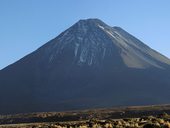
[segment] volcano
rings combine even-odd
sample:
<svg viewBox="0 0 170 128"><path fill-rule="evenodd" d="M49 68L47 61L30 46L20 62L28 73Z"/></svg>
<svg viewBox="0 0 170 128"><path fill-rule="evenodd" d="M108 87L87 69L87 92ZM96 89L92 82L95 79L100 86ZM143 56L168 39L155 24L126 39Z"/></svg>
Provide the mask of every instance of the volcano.
<svg viewBox="0 0 170 128"><path fill-rule="evenodd" d="M45 44L30 54L24 57L18 61L8 66L0 71L0 114L22 113L52 111L58 111L77 110L95 108L102 108L116 106L143 105L160 104L170 103L170 60L166 57L148 46L121 28L119 27L112 27L97 19L88 19L79 21L56 37Z"/></svg>

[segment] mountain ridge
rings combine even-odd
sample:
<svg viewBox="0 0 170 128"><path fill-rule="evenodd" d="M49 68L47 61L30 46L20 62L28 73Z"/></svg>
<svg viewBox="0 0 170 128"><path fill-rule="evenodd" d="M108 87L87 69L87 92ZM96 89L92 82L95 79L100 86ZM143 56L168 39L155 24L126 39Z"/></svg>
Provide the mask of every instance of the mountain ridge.
<svg viewBox="0 0 170 128"><path fill-rule="evenodd" d="M69 28L69 29L66 30L53 39L49 41L45 44L36 50L33 52L35 52L40 49L46 45L48 45L48 42L53 42L53 40L54 40L58 37L63 35L61 34L65 34L63 36L67 34L70 28L71 29L73 27L81 26L81 24L87 24L85 25L89 24L93 25L94 24L100 28L101 28L101 24L107 27L104 28L108 28L110 29L112 28L116 30L117 31L121 31L121 34L131 36L131 37L136 39L137 40L142 44L139 45L143 45L143 46L151 49L149 46L147 46L139 40L124 30L120 27L117 26L111 27L107 25L102 21L98 19L86 19L84 20L80 20ZM169 64L170 66L170 63L169 58L161 54L161 57L163 57L165 61L165 63ZM156 52L160 54L160 53L152 49L155 53ZM108 32L107 33L112 36L112 34ZM120 34L118 33L117 33L118 35Z"/></svg>

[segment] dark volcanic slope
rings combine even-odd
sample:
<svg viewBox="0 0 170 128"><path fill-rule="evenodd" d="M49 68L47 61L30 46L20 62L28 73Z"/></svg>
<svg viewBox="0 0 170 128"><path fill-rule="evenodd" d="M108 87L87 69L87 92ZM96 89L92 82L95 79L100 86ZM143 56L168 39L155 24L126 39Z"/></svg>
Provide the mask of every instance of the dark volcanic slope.
<svg viewBox="0 0 170 128"><path fill-rule="evenodd" d="M151 104L170 103L170 60L159 53L153 50L143 43L119 27L111 27L97 19L90 19L86 20L81 20L55 38L44 45L32 53L13 64L0 71L0 113L13 113L39 111L58 111L89 108L117 106L122 105L140 105Z"/></svg>

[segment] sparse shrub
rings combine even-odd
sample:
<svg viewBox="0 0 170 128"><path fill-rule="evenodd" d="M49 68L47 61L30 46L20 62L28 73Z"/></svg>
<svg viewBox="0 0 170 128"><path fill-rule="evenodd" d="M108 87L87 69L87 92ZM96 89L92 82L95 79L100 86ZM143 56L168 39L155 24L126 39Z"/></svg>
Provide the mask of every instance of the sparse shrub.
<svg viewBox="0 0 170 128"><path fill-rule="evenodd" d="M146 124L142 127L145 128L159 128L161 127L154 125L156 124Z"/></svg>

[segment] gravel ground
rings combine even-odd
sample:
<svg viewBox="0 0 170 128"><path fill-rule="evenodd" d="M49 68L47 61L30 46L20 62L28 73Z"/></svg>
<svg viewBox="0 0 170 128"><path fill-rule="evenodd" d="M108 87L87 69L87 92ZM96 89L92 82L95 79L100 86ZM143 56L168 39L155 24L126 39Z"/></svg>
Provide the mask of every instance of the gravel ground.
<svg viewBox="0 0 170 128"><path fill-rule="evenodd" d="M61 122L55 122L37 123L30 123L20 124L16 124L0 125L0 128L170 128L170 115L169 115L165 113L164 114L157 116L150 116L138 118L131 118L119 119L101 120L94 119L83 121L79 121Z"/></svg>

